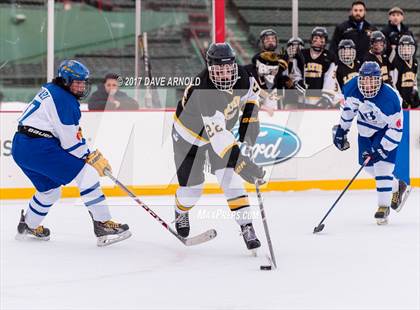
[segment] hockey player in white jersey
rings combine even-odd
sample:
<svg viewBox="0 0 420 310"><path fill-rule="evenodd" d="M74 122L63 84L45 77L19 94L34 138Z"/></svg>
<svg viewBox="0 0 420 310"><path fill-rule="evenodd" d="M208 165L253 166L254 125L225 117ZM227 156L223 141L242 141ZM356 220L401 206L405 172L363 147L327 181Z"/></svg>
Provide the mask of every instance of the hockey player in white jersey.
<svg viewBox="0 0 420 310"><path fill-rule="evenodd" d="M349 81L344 87L343 92L345 100L339 125L335 127L334 144L341 151L348 149L350 145L347 139L347 134L351 126L353 119L357 114L359 159L361 165L369 155L370 159L366 167L366 171L375 178L378 200L378 209L374 215L379 225L388 223L388 216L390 212L390 207L396 211L400 211L409 192L409 188L403 180L399 180L394 176L394 172L397 150L403 134L403 116L401 104L402 99L392 87L382 82L380 66L376 63L368 61L362 64L358 76Z"/></svg>
<svg viewBox="0 0 420 310"><path fill-rule="evenodd" d="M31 181L36 189L36 193L29 202L26 215L22 209L18 230L17 239L24 239L28 237L44 240L50 240L50 229L40 225L53 204L57 202L61 193L61 186L75 180L79 188L81 197L91 216L98 246L108 245L126 239L131 236L128 225L111 221L111 215L105 198L100 187L99 176L104 176L104 169L111 169L107 161L99 151L90 152L79 126L81 115L79 100L87 95L89 91L89 71L82 63L72 60L67 60L62 62L58 70L58 76L50 83L44 84L41 89L18 120L18 130L13 138L12 155L17 164Z"/></svg>

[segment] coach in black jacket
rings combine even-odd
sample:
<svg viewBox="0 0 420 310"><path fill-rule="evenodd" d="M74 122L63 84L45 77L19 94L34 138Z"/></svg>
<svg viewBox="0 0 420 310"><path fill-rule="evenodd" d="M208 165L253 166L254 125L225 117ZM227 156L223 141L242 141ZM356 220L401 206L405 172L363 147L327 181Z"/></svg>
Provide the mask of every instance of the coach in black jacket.
<svg viewBox="0 0 420 310"><path fill-rule="evenodd" d="M406 25L401 22L404 20L404 12L401 8L397 7L393 7L388 11L389 19L388 24L382 30L382 32L385 36L387 40L386 53L392 62L396 52L396 48L400 39L404 35L409 35L415 39L413 34Z"/></svg>
<svg viewBox="0 0 420 310"><path fill-rule="evenodd" d="M372 26L369 22L365 20L366 7L363 1L355 1L352 3L351 14L348 20L336 26L333 37L330 44L330 51L338 57L337 53L338 51L338 44L341 40L346 39L352 39L356 46L356 60L362 61L365 54L369 51L370 39L370 33L376 29L376 27Z"/></svg>

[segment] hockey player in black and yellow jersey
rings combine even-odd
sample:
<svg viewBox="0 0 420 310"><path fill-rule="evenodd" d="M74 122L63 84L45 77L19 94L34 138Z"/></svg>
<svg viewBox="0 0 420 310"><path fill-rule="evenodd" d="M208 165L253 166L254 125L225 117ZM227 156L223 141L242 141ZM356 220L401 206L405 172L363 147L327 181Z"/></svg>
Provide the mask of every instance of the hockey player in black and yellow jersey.
<svg viewBox="0 0 420 310"><path fill-rule="evenodd" d="M333 105L333 99L335 95L336 82L335 79L336 70L335 57L332 53L325 49L328 38L327 30L323 27L316 27L312 30L311 39L311 44L310 48L301 49L305 64L303 73L296 67L296 73L304 77L305 83L307 87L305 102L303 107L310 108L331 108Z"/></svg>
<svg viewBox="0 0 420 310"><path fill-rule="evenodd" d="M357 76L361 65L359 60L356 59L356 47L354 43L351 39L344 39L339 42L338 47L338 56L336 76L337 84L337 93L335 101L339 101L341 104L344 104L344 97L342 91L344 85L354 77Z"/></svg>
<svg viewBox="0 0 420 310"><path fill-rule="evenodd" d="M356 58L356 47L353 41L349 39L345 39L340 41L338 47L338 56L339 60L337 63L337 70L336 75L337 81L341 90L346 83L354 77L357 76L361 65L360 62Z"/></svg>
<svg viewBox="0 0 420 310"><path fill-rule="evenodd" d="M286 63L283 61L282 56L274 52L264 51L254 56L252 63L245 66L247 73L254 78L260 88L261 110L267 111L271 116L274 110L281 108L280 103L280 96L283 92L284 88L288 90L294 88L293 82L288 75L282 74L286 67Z"/></svg>
<svg viewBox="0 0 420 310"><path fill-rule="evenodd" d="M390 72L392 68L386 53L386 39L384 35L381 31L372 31L370 39L370 50L366 54L364 58L364 62L368 61L372 61L377 62L381 69L382 79L384 83L393 84L390 76Z"/></svg>
<svg viewBox="0 0 420 310"><path fill-rule="evenodd" d="M257 238L252 223L248 196L245 190L242 179L250 183L263 183L264 171L247 156L242 153L239 145L246 143L252 146L255 142L259 132L259 122L258 117L259 105L258 101L259 87L255 80L249 76L243 67L237 65L234 52L228 43L215 43L210 46L207 52L207 67L197 76L200 80L199 85L187 87L182 98L178 104L175 116L172 135L174 152L174 157L179 185L176 195L175 216L175 225L178 233L184 237L188 236L190 228L188 212L196 203L201 195L205 178L204 173L204 167L207 157L211 166L211 172L215 174L220 185L223 190L229 206L241 228L243 237L248 249L260 248L260 242ZM239 141L237 141L231 131L239 119Z"/></svg>
<svg viewBox="0 0 420 310"><path fill-rule="evenodd" d="M304 76L300 75L295 76L297 67L300 73L304 72L305 60L301 52L304 47L304 41L299 37L293 37L288 40L286 49L288 57L288 73L293 82L297 84L296 89L298 89L301 94L304 95L306 90L306 87L304 83Z"/></svg>
<svg viewBox="0 0 420 310"><path fill-rule="evenodd" d="M391 74L394 86L399 92L403 100L403 108L418 108L420 104L418 89L417 84L418 62L414 55L415 53L416 47L414 39L409 35L404 35L400 38L397 50L398 52L392 63L393 70Z"/></svg>

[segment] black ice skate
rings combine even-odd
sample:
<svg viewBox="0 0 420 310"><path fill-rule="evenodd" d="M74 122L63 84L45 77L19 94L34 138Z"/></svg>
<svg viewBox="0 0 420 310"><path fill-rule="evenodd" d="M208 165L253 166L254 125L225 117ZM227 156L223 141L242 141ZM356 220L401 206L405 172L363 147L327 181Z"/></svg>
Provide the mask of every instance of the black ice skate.
<svg viewBox="0 0 420 310"><path fill-rule="evenodd" d="M189 236L190 228L189 217L188 212L182 213L178 213L175 209L175 225L177 233L182 237L185 238Z"/></svg>
<svg viewBox="0 0 420 310"><path fill-rule="evenodd" d="M391 208L397 212L399 212L402 208L403 207L406 200L407 199L411 189L403 180L399 180L399 187L397 192L393 193L392 198L391 204Z"/></svg>
<svg viewBox="0 0 420 310"><path fill-rule="evenodd" d="M97 238L97 246L101 247L110 245L124 240L128 238L132 235L127 224L122 224L111 221L111 220L103 222L97 221L94 220L92 214L89 212L92 218L94 228L94 232Z"/></svg>
<svg viewBox="0 0 420 310"><path fill-rule="evenodd" d="M388 224L388 217L390 213L390 208L386 206L380 206L376 212L375 215L375 219L377 220L377 224L380 225L384 225Z"/></svg>
<svg viewBox="0 0 420 310"><path fill-rule="evenodd" d="M21 210L21 215L19 223L17 227L17 232L16 239L19 240L25 240L29 238L31 238L46 241L50 240L50 231L49 229L42 226L39 226L34 229L29 228L25 221L25 219L24 210Z"/></svg>
<svg viewBox="0 0 420 310"><path fill-rule="evenodd" d="M253 250L258 248L262 245L261 244L257 237L254 229L252 223L247 224L239 226L241 227L241 234L243 237L248 250Z"/></svg>

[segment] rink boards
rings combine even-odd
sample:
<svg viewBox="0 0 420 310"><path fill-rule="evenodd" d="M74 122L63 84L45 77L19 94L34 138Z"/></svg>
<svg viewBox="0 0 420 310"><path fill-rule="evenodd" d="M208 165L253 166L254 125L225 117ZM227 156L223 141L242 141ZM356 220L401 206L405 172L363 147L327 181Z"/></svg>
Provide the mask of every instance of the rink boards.
<svg viewBox="0 0 420 310"><path fill-rule="evenodd" d="M335 110L327 111L278 111L271 117L264 112L260 112L261 132L255 151L257 161L264 164L270 179L264 190L287 190L330 189L335 190L343 188L348 180L353 176L358 167L357 156L357 133L355 121L349 136L351 149L341 153L333 146L331 129L339 120L339 112ZM84 135L92 149L99 148L110 162L115 175L139 194L148 195L171 194L176 190L177 184L173 159L171 132L174 111L151 110L153 111L123 112L83 112L81 124ZM12 139L17 126L16 120L21 112L3 111L0 115L1 130L0 135L0 198L5 199L30 197L34 190L29 181L15 164L11 155ZM414 186L420 187L420 111L413 110L404 112L405 131L403 141L399 149L396 173ZM363 172L354 184L353 189L374 188L374 182ZM112 185L110 180L103 178L102 183L106 195L119 196L124 194ZM207 175L206 193L220 192L212 175ZM78 197L78 192L72 183L63 189L63 197Z"/></svg>

